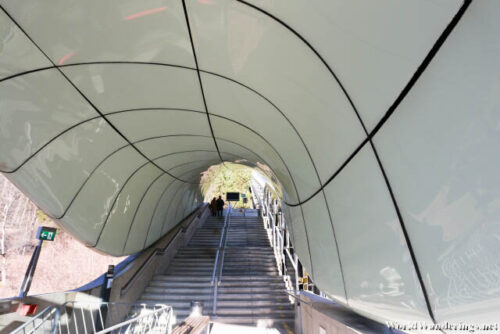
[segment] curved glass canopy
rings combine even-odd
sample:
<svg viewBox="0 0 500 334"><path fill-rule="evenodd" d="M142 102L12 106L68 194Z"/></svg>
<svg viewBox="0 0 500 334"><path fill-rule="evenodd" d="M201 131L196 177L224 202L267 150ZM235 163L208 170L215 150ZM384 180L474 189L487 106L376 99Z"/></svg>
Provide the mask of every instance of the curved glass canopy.
<svg viewBox="0 0 500 334"><path fill-rule="evenodd" d="M498 320L500 309L500 178L498 172L500 137L500 78L498 73L500 54L500 2L493 0L470 1L316 0L305 1L217 0L72 0L26 1L0 0L0 170L39 206L83 242L109 254L122 255L140 251L155 242L201 202L200 172L224 160L268 165L282 186L286 213L297 252L320 289L333 298L374 319L481 322Z"/></svg>

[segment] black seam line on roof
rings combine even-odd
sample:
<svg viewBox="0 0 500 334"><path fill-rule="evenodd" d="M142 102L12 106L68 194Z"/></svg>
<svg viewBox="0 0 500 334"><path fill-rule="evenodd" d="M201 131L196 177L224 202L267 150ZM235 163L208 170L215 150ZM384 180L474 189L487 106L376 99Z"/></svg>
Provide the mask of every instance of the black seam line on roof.
<svg viewBox="0 0 500 334"><path fill-rule="evenodd" d="M244 124L240 122L225 116L220 115L211 113L208 114L213 117L220 118L241 126L252 132L265 142L277 156L278 156L282 163L288 171L290 178L293 178L286 163L277 149L262 135L255 130ZM113 112L115 114L125 112L131 112L145 110L161 110L164 108L141 108L131 109ZM184 109L179 111L184 111L198 113L203 113L205 112L194 110L188 109ZM218 138L217 136L213 138ZM176 109L174 110L180 110Z"/></svg>
<svg viewBox="0 0 500 334"><path fill-rule="evenodd" d="M73 197L69 204L62 214L54 219L62 219L66 214L72 205L75 200L83 189L84 187L101 165L116 153L122 149L130 147L130 145L123 145L110 153L94 167L90 174L89 174ZM188 150L184 151L173 152L168 154L162 155L154 159L163 158L167 156L186 153L203 152L215 152L217 151L201 150ZM170 135L164 137L174 137L189 136L193 135L186 135L181 134L177 135ZM133 143L143 142L149 139L142 139ZM198 184L200 183L195 183L183 180L184 183ZM173 178L179 180L181 178ZM227 154L232 154L231 152Z"/></svg>
<svg viewBox="0 0 500 334"><path fill-rule="evenodd" d="M323 64L327 69L337 83L341 89L352 108L356 115L366 135L368 133L365 125L358 111L349 94L340 80L331 67L316 49L312 45L307 39L300 34L294 29L285 22L274 15L259 7L255 5L249 3L244 0L235 0L238 2L254 9L269 17L274 20L280 24L288 30L305 44L317 57Z"/></svg>
<svg viewBox="0 0 500 334"><path fill-rule="evenodd" d="M175 214L175 220L180 221L182 221L182 217L184 216L186 211L190 210L191 206L194 202L193 196L198 191L194 191L196 190L189 186L184 188L186 189L185 190L183 195L178 197L181 199L181 204L183 205L178 205ZM179 215L180 213L180 219L178 219ZM181 209L181 211L178 210ZM193 200L192 202L190 201Z"/></svg>
<svg viewBox="0 0 500 334"><path fill-rule="evenodd" d="M97 169L110 157L119 151L124 148L129 147L129 145L124 145L109 154L97 165L82 184L77 192L73 197L70 203L61 216L54 218L57 219L62 219L65 215L86 184L90 179ZM197 135L187 134L178 134L174 135L170 135L158 136L142 139L134 142L135 143L143 142L149 140L170 137L196 137L211 138L208 136ZM254 155L268 165L267 161L254 152L248 148L242 145L232 141L221 138L217 139L228 142L241 147L245 149ZM202 150L189 150L187 151L183 151L175 152L163 155L156 158L155 159L163 158L169 155L198 152L212 152L216 153L216 151ZM225 154L232 155L242 159L246 159L244 157L228 152L222 152ZM180 178L173 178L179 182ZM186 184L189 182L183 181L181 181ZM190 183L192 185L199 183ZM113 203L117 201L115 196L115 200ZM185 173L180 176L187 174Z"/></svg>
<svg viewBox="0 0 500 334"><path fill-rule="evenodd" d="M191 190L190 187L182 187L179 189L182 189L181 193L177 192L175 197L172 201L172 203L175 203L174 207L170 212L173 216L172 221L177 222L181 220L181 219L178 220L177 218L179 214L179 210L183 211L186 208L182 207L187 203L184 200L187 192L188 194ZM174 202L177 201L177 203Z"/></svg>
<svg viewBox="0 0 500 334"><path fill-rule="evenodd" d="M16 172L30 160L46 147L55 140L66 133L82 124L101 118L101 116L94 116L96 117L89 118L74 124L67 128L50 139L45 143L37 149L31 155L26 158L17 166L14 169L10 170L0 170L1 173L9 174L14 173Z"/></svg>
<svg viewBox="0 0 500 334"><path fill-rule="evenodd" d="M192 71L196 71L196 69L188 66L181 65L156 62L132 61L88 61L86 62L79 62L48 66L42 67L21 72L0 79L0 83L18 77L34 73L48 70L61 68L82 66L89 65L125 65L129 64L138 65L149 65L162 66L176 68L184 69Z"/></svg>
<svg viewBox="0 0 500 334"><path fill-rule="evenodd" d="M127 245L129 241L130 233L135 222L136 218L136 216L142 204L144 199L149 191L156 182L157 180L166 175L167 174L160 174L148 187L142 196L137 206L129 226L128 232L122 249L122 253L124 253ZM205 161L203 162L212 161L215 159L205 159L203 160L197 160L186 163L184 163L180 164L168 169L170 171L181 166L184 166L191 163L196 162Z"/></svg>
<svg viewBox="0 0 500 334"><path fill-rule="evenodd" d="M106 226L109 219L109 217L111 213L115 207L116 202L120 196L120 195L122 191L126 186L131 178L140 170L145 166L151 164L147 161L141 165L132 172L120 188L120 189L114 198L112 203L107 212L105 221L103 223L98 235L94 244L90 245L90 242L89 245L91 247L96 247Z"/></svg>
<svg viewBox="0 0 500 334"><path fill-rule="evenodd" d="M329 65L319 53L305 38L283 21L271 14L254 5L248 3L242 0L237 0L239 2L257 10L273 19L285 27L309 47L309 48L320 60L328 70L341 89L347 99L360 123L365 135L369 135L367 129L356 107L349 94L335 73ZM345 297L348 300L343 267L333 221L330 208L324 190L325 185L322 182L319 173L310 153L308 148L300 135L291 122L287 119L296 132L303 144L311 161L317 176L320 187L319 188L323 195L331 227L339 264ZM311 256L311 267L312 275L314 275L313 265ZM307 240L308 240L307 233L307 228L305 228ZM314 197L315 194L313 194L310 198ZM304 223L305 225L305 218Z"/></svg>
<svg viewBox="0 0 500 334"><path fill-rule="evenodd" d="M120 188L119 192L117 194L114 198L113 202L107 214L106 219L103 224L95 243L90 247L96 247L98 244L108 222L111 214L115 208L116 203L122 192L125 188L130 180L134 177L134 175L146 166L152 164L148 161L138 167L133 173L131 173L125 182ZM154 158L156 160L163 158L164 158L169 155L164 155L166 156ZM171 174L164 173L160 171L160 175L166 174L169 175ZM188 184L184 182L183 182L183 184Z"/></svg>
<svg viewBox="0 0 500 334"><path fill-rule="evenodd" d="M55 69L56 66L44 66L46 67L42 67L28 70L20 72L1 78L0 79L0 83L4 81L7 81L11 79L15 78L19 76L23 76L28 74L51 69ZM1 4L0 6L1 8Z"/></svg>
<svg viewBox="0 0 500 334"><path fill-rule="evenodd" d="M318 171L309 149L305 142L303 138L296 127L280 108L273 102L265 96L256 90L236 80L226 76L218 74L214 72L203 70L200 69L200 72L212 75L229 81L239 85L251 91L269 103L288 123L296 134L303 146L308 156L314 170L316 174L320 187L322 186L322 182Z"/></svg>
<svg viewBox="0 0 500 334"><path fill-rule="evenodd" d="M83 124L102 117L96 116L89 119L84 120L77 123L64 130L52 138L39 148L31 155L27 158L19 165L13 170L9 171L0 171L4 173L14 173L31 159L42 150L55 140L64 134L73 129ZM195 113L204 114L203 111L181 108L169 108L152 107L148 108L138 108L115 111L107 113L108 116L118 114L129 112L142 111L148 110L159 111L157 110L174 111L191 112ZM235 123L248 129L266 142L274 152L278 154L276 149L261 135L254 130L246 126L239 122L224 116L213 114L211 114L212 116L222 118L234 123ZM136 141L132 143L135 144L141 141ZM189 182L185 180L178 179L184 182ZM182 134L178 136L186 136L186 134ZM284 160L280 157L280 158L285 165ZM123 146L130 146L129 144Z"/></svg>
<svg viewBox="0 0 500 334"><path fill-rule="evenodd" d="M122 61L97 61L95 62L85 62L73 63L41 68L24 72L22 72L0 80L0 82L19 76L49 69L54 69L57 67L72 67L86 65L108 65L112 64L117 65L117 64L128 65L132 64L137 65L152 65L179 68L195 71L197 70L190 67L178 65L154 62ZM222 78L246 88L259 96L269 103L273 108L279 112L290 125L295 132L302 143L317 175L320 186L322 186L321 180L312 156L302 137L294 125L284 113L272 101L256 90L236 80L217 73L205 70L199 69L200 72ZM184 108L162 108L168 110L197 111ZM54 138L35 151L32 155L35 155L48 144L52 142ZM4 173L11 173L16 171L21 167L19 166L11 171L0 171ZM33 156L29 156L21 165L27 162ZM141 110L139 109L128 109L124 111ZM310 196L312 197L319 192L319 190ZM82 123L78 123L72 127L76 126ZM143 108L146 109L156 109L154 108ZM104 113L108 115L113 113Z"/></svg>
<svg viewBox="0 0 500 334"><path fill-rule="evenodd" d="M199 65L195 48L192 33L188 14L186 5L184 0L179 0L183 2L182 3L186 24L188 31L191 47L196 68L196 71L200 87L200 90L207 118L208 123L217 152L219 150L218 144L214 132L210 117L205 95L202 81L199 68ZM222 163L223 159L219 151L219 156Z"/></svg>
<svg viewBox="0 0 500 334"><path fill-rule="evenodd" d="M388 179L373 142L373 137L392 114L414 85L426 68L458 22L468 7L472 0L465 0L463 4L446 28L437 40L410 80L383 117L369 134L358 111L349 95L335 74L327 63L308 41L292 28L275 16L256 6L248 3L243 0L236 0L239 2L245 4L254 9L274 19L292 32L308 46L318 57L328 69L344 92L359 120L367 136L367 137L355 151L355 153L350 155L346 161L341 166L323 185L320 184L320 189L311 196L299 204L305 203L315 196L320 191L324 193L324 189L340 172L368 140L373 150L390 194L398 216L412 259L424 296L429 315L432 321L436 322L420 270L401 214Z"/></svg>
<svg viewBox="0 0 500 334"><path fill-rule="evenodd" d="M95 62L83 62L66 64L32 70L25 72L19 73L8 78L2 79L1 81L26 74L49 69L54 69L57 67L63 68L64 67L72 67L90 65L112 65L110 64L119 65L151 65L185 69L187 70L196 71L196 69L190 67L178 65L162 63L152 62L124 61L99 61ZM321 187L322 184L315 163L305 142L297 129L287 116L283 113L279 107L269 99L256 90L236 80L217 73L205 70L199 69L199 72L215 76L237 84L251 91L269 103L290 125L303 145L308 155ZM153 110L156 109L177 110L198 112L203 113L203 111L181 108L136 108L134 109L127 109L122 111L131 111L145 109L149 109ZM39 151L52 142L53 138L32 154L36 155ZM0 171L6 173L11 173L16 171L21 167L19 166L11 171ZM21 166L33 157L31 156L21 163ZM106 116L117 112L113 112L111 113L105 113ZM212 116L216 114L208 113ZM79 125L79 123L72 127Z"/></svg>
<svg viewBox="0 0 500 334"><path fill-rule="evenodd" d="M100 116L96 116L78 122L65 129L50 139L37 149L29 156L24 160L16 167L12 170L8 171L0 170L0 172L8 174L13 173L20 169L24 165L41 151L55 140L69 131L85 123L98 119L103 118ZM135 108L133 109L128 109L110 112L106 113L106 115L112 115L127 112L143 110L154 110L177 111L184 111L191 112L204 113L201 111L183 108ZM130 146L129 144L124 146ZM185 182L187 181L181 180ZM135 144L136 142L132 143Z"/></svg>
<svg viewBox="0 0 500 334"><path fill-rule="evenodd" d="M149 223L148 230L146 236L144 240L143 248L146 248L147 243L151 230L152 222L156 214L158 206L167 190L177 182L174 180L168 184L163 191L157 202ZM169 231L163 232L168 213L170 212L170 205L174 201L170 200L168 204L167 209L159 220L161 224L161 228L159 232L160 236L162 236ZM179 190L182 189L185 184L177 183L179 187L172 195L171 199L172 199L175 198ZM191 171L188 171L182 174L183 176Z"/></svg>
<svg viewBox="0 0 500 334"><path fill-rule="evenodd" d="M170 226L170 227L167 231L163 232L165 226L166 220L167 222L168 217L165 217L163 223L162 222L162 227L160 231L160 235L164 235L168 232L174 228L179 225L180 221L181 222L189 216L188 214L188 216L184 216L183 218L176 222L174 222L173 226ZM177 198L177 194L182 188L180 187L174 192L173 197L173 198ZM168 210L166 212L167 214L170 210L170 206L172 203L172 201L170 201L168 206ZM147 238L144 243L143 249L144 248L146 248L147 240Z"/></svg>
<svg viewBox="0 0 500 334"><path fill-rule="evenodd" d="M136 208L133 216L130 222L126 238L125 237L121 253L123 254L125 251L126 246L129 240L130 234L131 231L135 221L136 216L143 201L145 197L149 191L151 187L155 184L157 180L165 176L167 174L162 173L156 177L149 185L141 197L141 198Z"/></svg>
<svg viewBox="0 0 500 334"><path fill-rule="evenodd" d="M270 166L268 162L259 155L247 147L238 143L225 139L218 137L216 138L219 140L225 141L238 146L241 147L249 152L259 159L263 161L266 165ZM159 204L164 195L164 193L168 190L166 189L165 189L159 199L155 206L155 208L153 212L153 216L151 218L150 225L148 229L150 228L152 221L157 210ZM149 139L156 139L161 138L166 136L159 136L157 137L153 137ZM193 136L209 138L208 136L192 135ZM164 226L164 222L162 228L162 232L163 234ZM245 160L247 158L241 157ZM183 176L184 174L180 175Z"/></svg>
<svg viewBox="0 0 500 334"><path fill-rule="evenodd" d="M323 187L324 188L347 164L365 144L369 141L384 179L400 223L401 228L407 244L422 291L429 315L433 322L436 322L428 294L410 239L408 232L391 185L382 163L372 139L375 135L394 112L410 91L421 76L439 50L465 13L472 0L465 0L460 8L446 27L434 44L431 49L408 82L383 117L369 135L348 159L334 174Z"/></svg>
<svg viewBox="0 0 500 334"><path fill-rule="evenodd" d="M7 10L0 5L0 7L5 13L12 21L34 45L50 62L57 70L63 77L80 95L108 124L113 130L135 149L142 156L156 167L162 171L169 174L157 165L150 159L145 154L132 144L128 138L110 121L106 117L100 110L68 77L52 60L41 48L33 39L10 14Z"/></svg>
<svg viewBox="0 0 500 334"><path fill-rule="evenodd" d="M296 31L281 20L273 15L258 7L248 3L243 0L236 0L239 2L247 5L267 15L283 25L304 42L321 60L338 82L352 106L365 132L376 157L378 163L381 170L392 200L398 215L403 232L415 267L425 299L426 305L431 319L436 322L425 286L413 251L409 237L406 230L405 225L396 200L384 169L372 140L373 136L392 114L414 85L445 41L464 13L472 0L465 0L462 6L437 40L410 80L394 102L384 116L378 123L375 129L369 134L355 106L347 92L327 63L308 41L304 38ZM324 187L333 179L333 175L320 189L324 195ZM315 196L317 192L309 198L306 201ZM341 168L345 167L346 163L344 163ZM364 143L357 149L360 149ZM348 158L352 159L353 155ZM338 170L334 175L339 173Z"/></svg>
<svg viewBox="0 0 500 334"><path fill-rule="evenodd" d="M185 189L182 184L179 183L178 186L173 193L171 199L168 204L167 208L164 213L162 218L163 222L162 221L161 235L169 231L164 231L165 227L165 225L169 219L172 215L171 208L172 204L178 197L177 195L181 189ZM174 226L175 224L175 215L174 215L172 220L174 221Z"/></svg>
<svg viewBox="0 0 500 334"><path fill-rule="evenodd" d="M283 165L287 170L291 180L293 177L285 161L279 153L279 152L266 138L255 130L247 126L240 122L227 117L216 114L209 113L214 117L223 119L243 127L250 131L260 138L265 142L281 161ZM115 114L125 112L129 112L140 111L143 109L138 107L137 109L132 109L121 111L117 111L112 113ZM184 111L198 113L204 113L201 111L187 109L186 109L180 111ZM162 110L162 108L156 108L155 110ZM145 110L153 110L148 108ZM266 161L266 164L270 165ZM256 154L253 151L251 152ZM263 159L260 156L258 157ZM298 190L297 195L298 197ZM217 138L219 137L214 137Z"/></svg>
<svg viewBox="0 0 500 334"><path fill-rule="evenodd" d="M248 127L238 122L234 121L232 122L234 122L246 128L252 132L253 132L268 144L276 154L282 162L287 171L289 175L296 193L297 197L297 198L300 202L300 196L292 174L286 163L282 157L276 149L263 137L255 131ZM312 259L309 242L309 237L306 225L306 222L302 207L302 205L300 208L303 219L306 238L309 253L311 268L311 272L314 272L313 262ZM229 119L221 116L217 116L226 119L230 121L232 120ZM266 162L267 165L272 169L268 163Z"/></svg>
<svg viewBox="0 0 500 334"><path fill-rule="evenodd" d="M430 63L439 49L465 12L472 0L465 0L462 6L450 22L433 46L406 85L384 115L373 129L368 135L349 156L344 162L323 185L320 189L316 190L312 195L300 202L296 203L284 203L288 206L298 206L303 204L312 199L336 177L355 156L367 142L371 142L373 138L392 115Z"/></svg>
<svg viewBox="0 0 500 334"><path fill-rule="evenodd" d="M182 163L171 168L168 169L170 170L174 170L172 169L178 168L182 166L192 164L196 162L201 162L205 163L208 161L212 161L215 159L203 159L201 160L194 160ZM227 152L220 152L224 154L232 155L240 159L244 157L239 156L239 155ZM215 153L218 151L210 151ZM202 168L201 165L200 168Z"/></svg>
<svg viewBox="0 0 500 334"><path fill-rule="evenodd" d="M164 233L169 232L167 231L169 230L165 231L165 224L167 223L168 219L171 214L170 207L171 209L172 204L177 197L179 190L184 189L183 184L179 183L177 183L177 188L171 188L174 189L174 190L170 197L165 198L169 200L165 210L164 211L161 215L159 221L161 224L160 235L164 235ZM165 190L160 199L159 198L159 202L162 202L164 194L169 189L165 189ZM176 183L175 181L170 184L169 184L167 188L173 187ZM145 244L147 243L147 239L149 236L149 231L146 239ZM152 219L154 219L154 215L156 215L156 210L153 215Z"/></svg>
<svg viewBox="0 0 500 334"><path fill-rule="evenodd" d="M146 247L150 232L151 225L151 221L152 221L156 212L156 206L155 209L153 212L146 236L144 239L144 243L142 247L142 249L145 249ZM178 180L172 180L165 188L165 189L162 194L161 193L160 199L162 198L166 190ZM160 237L164 235L163 231L163 227L159 234L161 236ZM181 221L188 217L186 215ZM159 240L159 238L152 242L154 243L158 240ZM191 212L188 216L195 212L192 211ZM181 222L179 220L176 225ZM178 183L181 184L183 183Z"/></svg>
<svg viewBox="0 0 500 334"><path fill-rule="evenodd" d="M169 188L172 184L176 182L175 178L174 180L171 180L163 190L158 199L155 206L149 221L148 227L143 246L143 250L146 246L152 224L154 218L159 204L165 193ZM160 235L163 235L162 232L163 231L160 231Z"/></svg>
<svg viewBox="0 0 500 334"><path fill-rule="evenodd" d="M165 188L162 192L160 196L159 196L149 222L147 231L146 236L144 242L143 248L145 248L152 224L152 222L156 213L158 206L164 194L168 189L172 183L176 181L177 180L172 180ZM181 174L181 176L183 176L188 173L183 173L185 174ZM160 233L162 232L161 230Z"/></svg>
<svg viewBox="0 0 500 334"><path fill-rule="evenodd" d="M367 129L356 107L349 94L335 73L329 65L314 47L303 37L296 31L284 22L278 18L256 6L248 3L242 0L236 0L259 11L267 15L278 22L285 27L306 44L320 60L328 70L341 89L356 115L365 134L368 135ZM347 301L347 292L345 286L345 282L338 244L330 210L326 197L321 179L315 163L305 142L294 125L276 105L262 95L251 89L247 86L230 79L229 80L236 82L258 94L270 103L288 122L296 133L305 148L317 177L319 185L323 195L329 218L338 258L345 295ZM314 277L313 265L311 256L311 270ZM306 229L305 227L307 237L307 226ZM210 74L217 75L217 74L210 73Z"/></svg>
<svg viewBox="0 0 500 334"><path fill-rule="evenodd" d="M210 114L215 117L221 118L239 125L247 129L256 135L264 141L279 158L286 169L291 179L293 180L293 177L285 161L276 148L266 139L259 133L253 129L239 122L227 117L215 114ZM205 113L203 111L181 108L168 108L150 107L148 108L138 108L115 111L107 113L106 115L112 115L119 114L127 112L131 112L147 110L161 110L178 111L198 113ZM36 154L39 152L50 143L60 136L65 133L70 129L73 129L80 125L84 123L101 117L97 116L90 119L82 121L78 123L63 131L51 139L40 148L32 155L26 159L23 163L14 170L9 173L16 171ZM297 198L300 200L297 189L294 182L293 183L297 194ZM126 146L132 146L141 141L136 141ZM189 182L185 180L179 179L180 181ZM166 172L170 175L175 178L176 177ZM270 165L266 161L266 164ZM217 152L220 154L220 151ZM263 160L263 159L259 156Z"/></svg>
<svg viewBox="0 0 500 334"><path fill-rule="evenodd" d="M460 20L470 4L473 0L465 0L461 7L439 37L417 70L403 90L384 116L383 120L386 121L396 109L412 88L438 52L446 40ZM374 143L370 136L369 140L390 195L395 209L400 222L401 228L405 238L421 287L429 314L430 317L435 324L436 322L435 317L425 283L421 272L418 263L415 253L413 249L410 237L405 225L401 211L394 193L391 184L378 153ZM380 121L377 125L378 129L380 129Z"/></svg>
<svg viewBox="0 0 500 334"><path fill-rule="evenodd" d="M23 32L32 42L45 56L54 66L54 68L57 68L60 73L81 95L106 121L114 130L128 142L130 143L126 137L108 120L104 116L100 111L76 86L60 69L34 41L14 19L10 15L1 5L0 7L9 17ZM187 24L191 41L191 45L193 49L193 54L195 58L199 80L205 106L207 112L207 116L213 136L213 130L210 123L210 116L208 115L208 111L202 85L201 78L199 71L195 50L192 38L187 11L184 0L183 1L183 5ZM149 161L151 160L133 145L131 146L140 154ZM333 72L332 70L331 72L337 80L339 84L346 94L347 94ZM214 135L213 137L214 141L217 148L218 149L217 143ZM16 77L14 76L10 76L9 78ZM157 168L161 169L158 165ZM308 43L304 39L304 42ZM181 65L176 67L182 67ZM255 8L259 10L256 6ZM349 101L351 99L348 97ZM31 73L32 71L28 71Z"/></svg>
<svg viewBox="0 0 500 334"><path fill-rule="evenodd" d="M38 70L43 70L51 68L56 68L61 74L105 120L112 128L128 142L128 139L106 118L76 86L62 71L60 67L72 66L86 64L108 64L133 63L131 62L95 62L72 64L57 66L34 41L14 19L10 15L0 4L0 7L23 32L32 42L47 58L53 65L53 67L45 67ZM198 67L194 46L192 42L192 37L184 1L183 4L185 11L186 19L190 35L192 48L196 63L198 76L200 81L200 85L202 85L201 80L200 71ZM179 65L171 65L159 63L146 62L143 64L146 64L169 66L181 68L192 69L188 67ZM9 75L8 79L24 74L35 72L37 70L32 70L10 76ZM135 150L145 158L148 160L150 159L146 156L134 146L132 146ZM300 199L295 183L293 182L299 201ZM205 97L201 86L204 102L206 107ZM208 114L208 109L206 108L208 120L210 122L210 117ZM213 135L214 142L218 149L217 143ZM211 123L210 128L213 134ZM7 79L3 78L0 82Z"/></svg>
<svg viewBox="0 0 500 334"><path fill-rule="evenodd" d="M217 73L206 70L199 69L199 72L215 76L237 84L251 91L269 103L289 124L292 128L303 145L310 160L319 182L320 186L322 186L321 180L315 163L309 150L303 138L295 126L280 108L268 98L256 90L236 80ZM22 72L0 80L0 82L19 76L49 69L68 67L73 67L85 65L108 65L112 64L135 65L151 65L187 69L187 70L196 71L196 69L190 67L178 65L162 63L152 62L124 61L99 61L95 62L83 62L67 64L41 68L24 72ZM11 173L16 171L25 163L47 145L51 143L55 137L38 149L29 157L13 170L9 171L0 171L4 173ZM128 109L122 111L129 111L145 109L149 109L153 110L157 109L176 110L190 111L203 112L184 108L137 108L135 109ZM86 121L84 121L72 126L73 127L77 126ZM117 112L113 112L111 113L104 113L106 116ZM214 114L208 112L208 114L213 116ZM317 192L310 196L313 197ZM71 128L65 130L62 134Z"/></svg>
<svg viewBox="0 0 500 334"><path fill-rule="evenodd" d="M339 262L339 266L342 282L344 284L342 284L345 296L345 300L347 304L348 305L349 305L349 301L345 282L344 273L341 255L340 250L336 236L336 233L330 208L324 189L322 189L323 199L324 199L330 223L334 240L335 246L337 253L337 257Z"/></svg>
<svg viewBox="0 0 500 334"><path fill-rule="evenodd" d="M53 217L56 219L62 219L66 214L69 209L72 205L74 201L78 196L83 189L86 184L91 178L98 168L109 158L119 151L125 148L129 147L129 145L128 144L120 147L110 153L94 167L90 174L87 177L79 188L67 207L61 215L57 217ZM180 153L193 152L191 151L183 151L179 152L174 152L174 154ZM177 136L192 136L190 135L184 135L180 134L178 135L171 135L172 137ZM146 140L142 140L140 141L133 142L136 143ZM188 182L186 181L182 181L186 183Z"/></svg>
<svg viewBox="0 0 500 334"><path fill-rule="evenodd" d="M165 189L164 189L155 206L155 208L149 222L148 230L144 243L143 248L145 248L148 240L152 225L154 219L158 209L160 203L162 203L162 199L164 198L165 194L175 182L177 180L173 180L173 181L169 183ZM165 214L168 213L171 201L170 201L166 209L164 214L160 214L159 222L161 223L160 235L163 235L164 231L165 223L166 219ZM175 191L173 195L176 193Z"/></svg>

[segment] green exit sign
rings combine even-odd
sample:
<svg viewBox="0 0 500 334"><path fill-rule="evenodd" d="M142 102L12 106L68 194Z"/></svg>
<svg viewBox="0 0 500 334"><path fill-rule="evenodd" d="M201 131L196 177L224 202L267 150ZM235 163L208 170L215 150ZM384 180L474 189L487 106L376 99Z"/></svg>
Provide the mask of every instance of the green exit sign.
<svg viewBox="0 0 500 334"><path fill-rule="evenodd" d="M57 230L56 228L42 226L38 228L36 237L40 240L51 241L52 241L56 238L55 237Z"/></svg>

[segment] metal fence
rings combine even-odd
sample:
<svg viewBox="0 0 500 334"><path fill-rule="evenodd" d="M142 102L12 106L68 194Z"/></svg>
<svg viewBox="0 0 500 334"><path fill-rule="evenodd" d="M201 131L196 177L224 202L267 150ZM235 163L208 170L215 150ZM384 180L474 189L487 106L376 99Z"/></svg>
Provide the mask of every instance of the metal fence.
<svg viewBox="0 0 500 334"><path fill-rule="evenodd" d="M170 334L172 330L173 314L170 306L160 304L154 305L139 304L113 303L68 302L59 307L51 306L45 309L35 317L12 332L16 334L39 333L62 334L93 334L116 333L138 334L145 333Z"/></svg>

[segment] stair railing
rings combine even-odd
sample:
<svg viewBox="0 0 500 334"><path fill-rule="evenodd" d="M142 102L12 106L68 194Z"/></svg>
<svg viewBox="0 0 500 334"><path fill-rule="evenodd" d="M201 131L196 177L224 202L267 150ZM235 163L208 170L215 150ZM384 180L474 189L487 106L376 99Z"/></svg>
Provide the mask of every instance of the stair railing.
<svg viewBox="0 0 500 334"><path fill-rule="evenodd" d="M152 305L140 304L116 303L94 302L77 302L68 302L60 306L53 305L46 308L35 317L12 332L16 334L24 333L49 333L53 334L74 333L81 334L130 333L160 333L171 334L173 321L172 307L161 304Z"/></svg>
<svg viewBox="0 0 500 334"><path fill-rule="evenodd" d="M48 307L43 310L37 315L10 333L13 334L17 334L24 333L22 334L30 333L34 333L43 332L52 334L56 333L57 325L59 320L60 312L58 307L54 305Z"/></svg>
<svg viewBox="0 0 500 334"><path fill-rule="evenodd" d="M129 291L140 278L141 280L146 269L150 267L153 262L158 258L156 257L164 255L170 251L170 248L174 246L178 240L186 231L196 218L192 218L188 223L185 222L179 225L177 230L174 235L163 248L156 248L151 252L147 258L139 267L123 286L121 287L120 292L120 297L126 295ZM207 208L209 204L205 204L196 209L188 215L188 217L192 216L194 213L198 212L198 218Z"/></svg>
<svg viewBox="0 0 500 334"><path fill-rule="evenodd" d="M218 262L220 250L218 249L217 248L216 257L214 263L212 274L211 285L213 286L215 284L217 268L218 266Z"/></svg>
<svg viewBox="0 0 500 334"><path fill-rule="evenodd" d="M228 205L228 209L225 218L224 225L222 229L219 243L219 247L217 251L213 269L212 274L212 279L211 284L213 287L212 314L214 315L216 314L217 304L217 300L218 286L222 278L222 271L225 254L225 251L227 239L227 232L230 219L231 207L232 206Z"/></svg>
<svg viewBox="0 0 500 334"><path fill-rule="evenodd" d="M276 203L272 198L271 192L267 186L264 186L264 190L257 182L252 182L252 195L257 203L259 203L261 207L261 216L266 229L268 233L269 240L274 251L276 262L280 275L286 277L290 277L287 274L287 267L286 263L287 257L292 265L294 272L295 284L287 285L288 289L294 293L299 292L298 272L299 274L299 263L297 255L291 253L290 249L289 240L286 236L285 232L286 228L284 215L280 212L278 212Z"/></svg>
<svg viewBox="0 0 500 334"><path fill-rule="evenodd" d="M149 310L134 318L127 320L103 330L95 333L96 334L117 333L161 333L170 334L172 331L172 326L173 312L171 307L164 305L153 310Z"/></svg>

